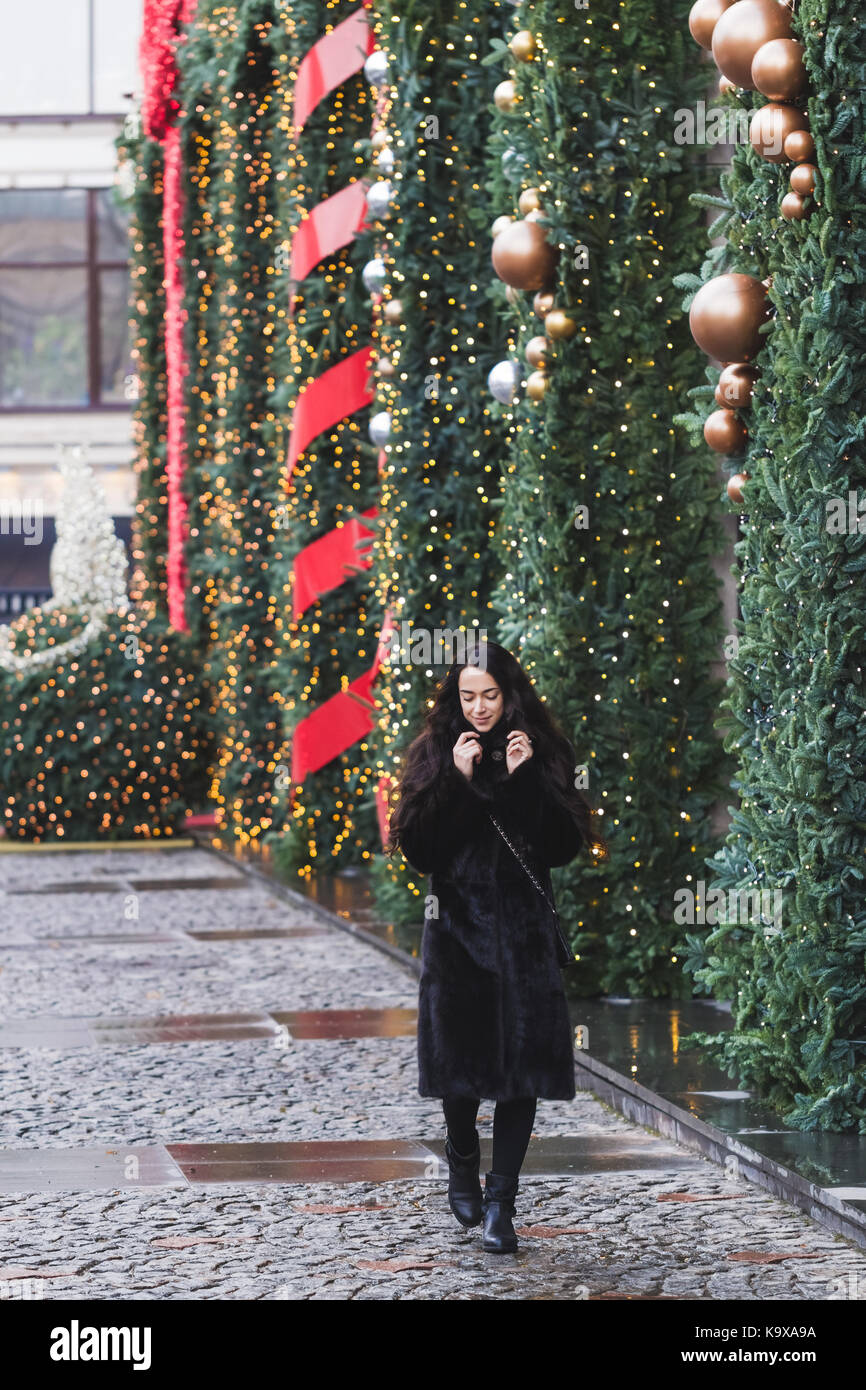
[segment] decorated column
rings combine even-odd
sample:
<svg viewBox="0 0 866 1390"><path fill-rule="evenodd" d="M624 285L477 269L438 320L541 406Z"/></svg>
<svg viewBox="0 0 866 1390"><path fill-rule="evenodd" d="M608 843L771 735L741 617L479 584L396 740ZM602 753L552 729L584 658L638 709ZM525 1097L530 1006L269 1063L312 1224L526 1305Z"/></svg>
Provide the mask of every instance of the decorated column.
<svg viewBox="0 0 866 1390"><path fill-rule="evenodd" d="M736 757L737 807L725 845L705 867L704 914L688 933L688 967L698 985L733 1004L731 1030L693 1036L743 1086L758 1089L777 1105L786 1124L807 1128L863 1130L866 1125L866 995L863 980L866 768L860 735L866 704L866 624L862 600L863 536L866 262L860 246L866 167L866 99L862 84L866 31L860 7L846 0L802 0L790 7L762 0L739 0L692 25L719 68L720 100L748 130L722 180L722 207L713 231L722 239L708 254L700 276L685 282L695 336L710 359L687 421L697 437L722 412L726 420L719 444L729 475L728 493L741 525L735 567L740 606L724 710L727 749Z"/></svg>

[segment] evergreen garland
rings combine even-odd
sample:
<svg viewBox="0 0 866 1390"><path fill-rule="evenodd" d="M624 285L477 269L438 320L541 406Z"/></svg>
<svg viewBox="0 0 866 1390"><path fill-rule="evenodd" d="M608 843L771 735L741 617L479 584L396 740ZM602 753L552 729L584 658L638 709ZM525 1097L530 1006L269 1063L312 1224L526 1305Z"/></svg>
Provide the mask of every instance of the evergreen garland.
<svg viewBox="0 0 866 1390"><path fill-rule="evenodd" d="M162 228L163 188L163 161L161 145L136 131L134 122L129 119L116 140L117 159L129 161L134 173L129 215L130 299L131 346L138 379L137 394L132 414L136 500L132 529L134 569L130 586L135 597L148 599L164 614L167 610L166 556L167 552L166 399L164 254Z"/></svg>
<svg viewBox="0 0 866 1390"><path fill-rule="evenodd" d="M223 827L241 843L253 841L271 826L276 802L274 775L283 758L280 698L274 668L278 605L282 602L274 580L282 560L281 538L274 524L273 499L278 495L283 425L271 406L278 387L274 352L283 330L285 299L274 252L281 239L279 182L280 119L285 114L289 7L274 0L241 0L235 5L201 5L181 54L182 135L189 178L184 209L184 235L188 253L186 287L188 382L186 489L189 501L189 621L208 654L203 668L215 694L218 752L211 795L223 809Z"/></svg>
<svg viewBox="0 0 866 1390"><path fill-rule="evenodd" d="M785 1123L806 1129L866 1129L866 896L863 888L866 772L862 750L866 634L861 594L866 544L863 532L828 530L834 498L862 497L866 340L866 267L857 242L866 199L866 29L852 0L800 0L792 26L804 46L809 85L805 107L817 149L816 205L806 220L789 222L778 213L791 165L769 163L743 144L721 180L726 207L713 230L727 239L706 259L702 279L732 268L771 280L769 295L776 313L757 363L761 370L747 422L749 452L731 466L747 471L736 570L740 593L739 650L730 662L727 749L736 755L739 802L725 846L708 863L726 903L715 924L689 934L689 967L701 987L733 1002L732 1032L691 1035L690 1045L702 1046L744 1086L753 1086L781 1110ZM750 110L765 104L759 93L736 93L730 103ZM708 386L695 390L697 406L719 375L707 368Z"/></svg>
<svg viewBox="0 0 866 1390"><path fill-rule="evenodd" d="M378 487L377 450L367 436L368 409L349 415L310 443L298 461L287 487L283 476L274 502L284 540L281 571L283 584L278 620L280 643L277 678L284 703L285 735L291 742L300 721L373 665L382 619L380 607L370 603L370 576L366 570L347 577L342 584L317 598L295 621L292 614L292 568L301 549L376 504ZM276 861L288 872L308 874L314 866L330 868L358 863L378 837L367 740L360 741L303 779L288 806L288 778L280 802L279 828L269 839ZM295 313L286 326L285 369L273 402L275 411L288 415L300 391L322 373L372 342L372 306L360 272L372 253L372 229L314 267L296 288ZM283 217L286 253L303 214L365 174L373 105L367 80L360 71L319 102L294 143L285 135L286 182ZM349 0L327 3L303 0L292 6L293 34L290 58L292 74L319 38L358 8Z"/></svg>
<svg viewBox="0 0 866 1390"><path fill-rule="evenodd" d="M382 406L392 412L392 432L381 497L385 531L380 531L374 553L378 591L399 629L470 631L483 628L496 640L490 596L503 568L492 542L501 499L500 464L506 431L487 388L487 373L502 355L499 311L504 303L504 289L491 274L489 256L490 208L484 170L494 111L491 99L497 77L483 62L492 42L504 32L512 10L505 4L472 5L453 0L383 0L378 6L382 47L389 53L392 99L388 122L395 158L396 212L388 222L382 250L390 272L388 293L403 303L403 324L385 334L383 348L396 364L395 375L380 382ZM403 752L418 730L442 667L400 657L384 669L377 688L383 710L375 743L376 773L396 777ZM378 906L391 920L421 922L425 883L400 856L379 856L372 866Z"/></svg>
<svg viewBox="0 0 866 1390"><path fill-rule="evenodd" d="M587 852L554 874L557 900L581 967L573 983L580 992L637 995L689 994L680 959L681 929L674 924L674 892L699 877L704 856L715 844L709 818L713 801L726 791L724 760L713 726L721 684L709 678L724 629L712 558L723 549L715 465L705 449L692 450L672 416L705 360L695 347L671 276L703 258L701 215L688 194L710 187L713 176L693 150L674 143L674 111L702 96L706 81L685 24L689 7L678 0L633 0L603 15L595 5L567 12L551 0L518 9L512 28L531 30L537 50L529 61L514 61L502 42L490 54L499 79L514 77L518 102L497 119L490 170L494 214L516 216L520 191L539 188L547 238L560 247L555 303L577 323L574 336L554 342L545 396L538 404L525 397L505 410L513 420L499 536L508 564L496 596L502 642L514 649L572 740L586 777L576 771L611 853L601 865ZM545 332L528 293L519 293L509 327L520 366L528 340Z"/></svg>

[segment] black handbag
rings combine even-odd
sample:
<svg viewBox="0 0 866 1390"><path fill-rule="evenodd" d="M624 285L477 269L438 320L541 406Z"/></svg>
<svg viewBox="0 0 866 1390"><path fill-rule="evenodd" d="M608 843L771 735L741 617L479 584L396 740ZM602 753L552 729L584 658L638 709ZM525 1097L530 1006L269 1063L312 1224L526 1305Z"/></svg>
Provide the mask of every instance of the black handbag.
<svg viewBox="0 0 866 1390"><path fill-rule="evenodd" d="M492 813L488 812L490 819L541 896L551 911L553 920L557 960L560 967L564 968L575 964L573 952L562 930L555 904L551 902L525 862Z"/></svg>

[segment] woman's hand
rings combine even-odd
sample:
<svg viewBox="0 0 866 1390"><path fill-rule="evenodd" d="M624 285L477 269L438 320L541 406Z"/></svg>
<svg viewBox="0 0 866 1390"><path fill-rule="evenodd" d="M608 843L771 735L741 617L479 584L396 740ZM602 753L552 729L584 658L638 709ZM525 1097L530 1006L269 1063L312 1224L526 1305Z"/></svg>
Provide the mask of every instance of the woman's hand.
<svg viewBox="0 0 866 1390"><path fill-rule="evenodd" d="M512 730L508 735L506 754L506 763L509 774L513 772L517 767L534 755L529 737L524 731Z"/></svg>
<svg viewBox="0 0 866 1390"><path fill-rule="evenodd" d="M474 731L465 731L459 737L453 749L453 756L454 762L459 771L470 781L472 780L474 764L482 756L482 747L480 743L478 733Z"/></svg>

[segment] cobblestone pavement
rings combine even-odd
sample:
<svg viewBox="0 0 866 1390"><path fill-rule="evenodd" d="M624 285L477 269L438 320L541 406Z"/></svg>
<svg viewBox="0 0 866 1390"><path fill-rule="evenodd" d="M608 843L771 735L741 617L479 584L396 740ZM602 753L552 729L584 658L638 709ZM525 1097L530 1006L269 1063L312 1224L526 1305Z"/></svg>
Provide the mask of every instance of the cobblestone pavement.
<svg viewBox="0 0 866 1390"><path fill-rule="evenodd" d="M828 1300L866 1286L866 1253L755 1186L732 1181L715 1164L652 1137L580 1090L574 1102L539 1101L534 1136L599 1136L624 1149L638 1139L656 1155L657 1168L553 1176L523 1172L516 1206L520 1250L504 1258L482 1252L479 1229L463 1232L447 1210L445 1176L380 1181L197 1184L70 1191L0 1191L0 1297L15 1298L22 1281L48 1299L554 1299L651 1297L715 1300ZM137 880L237 878L234 868L201 850L0 854L0 1024L19 1019L416 1007L418 981L392 957L278 898L264 883L245 879L239 887L136 888ZM293 1040L280 1048L273 1038L90 1047L0 1046L0 1160L19 1150L123 1149L175 1143L379 1139L429 1141L444 1138L440 1103L418 1096L414 1036ZM205 942L183 931L314 926L311 936ZM482 1142L491 1135L493 1104L484 1100L480 1114ZM67 891L71 883L121 882L109 891ZM89 935L124 936L126 941L71 940Z"/></svg>

